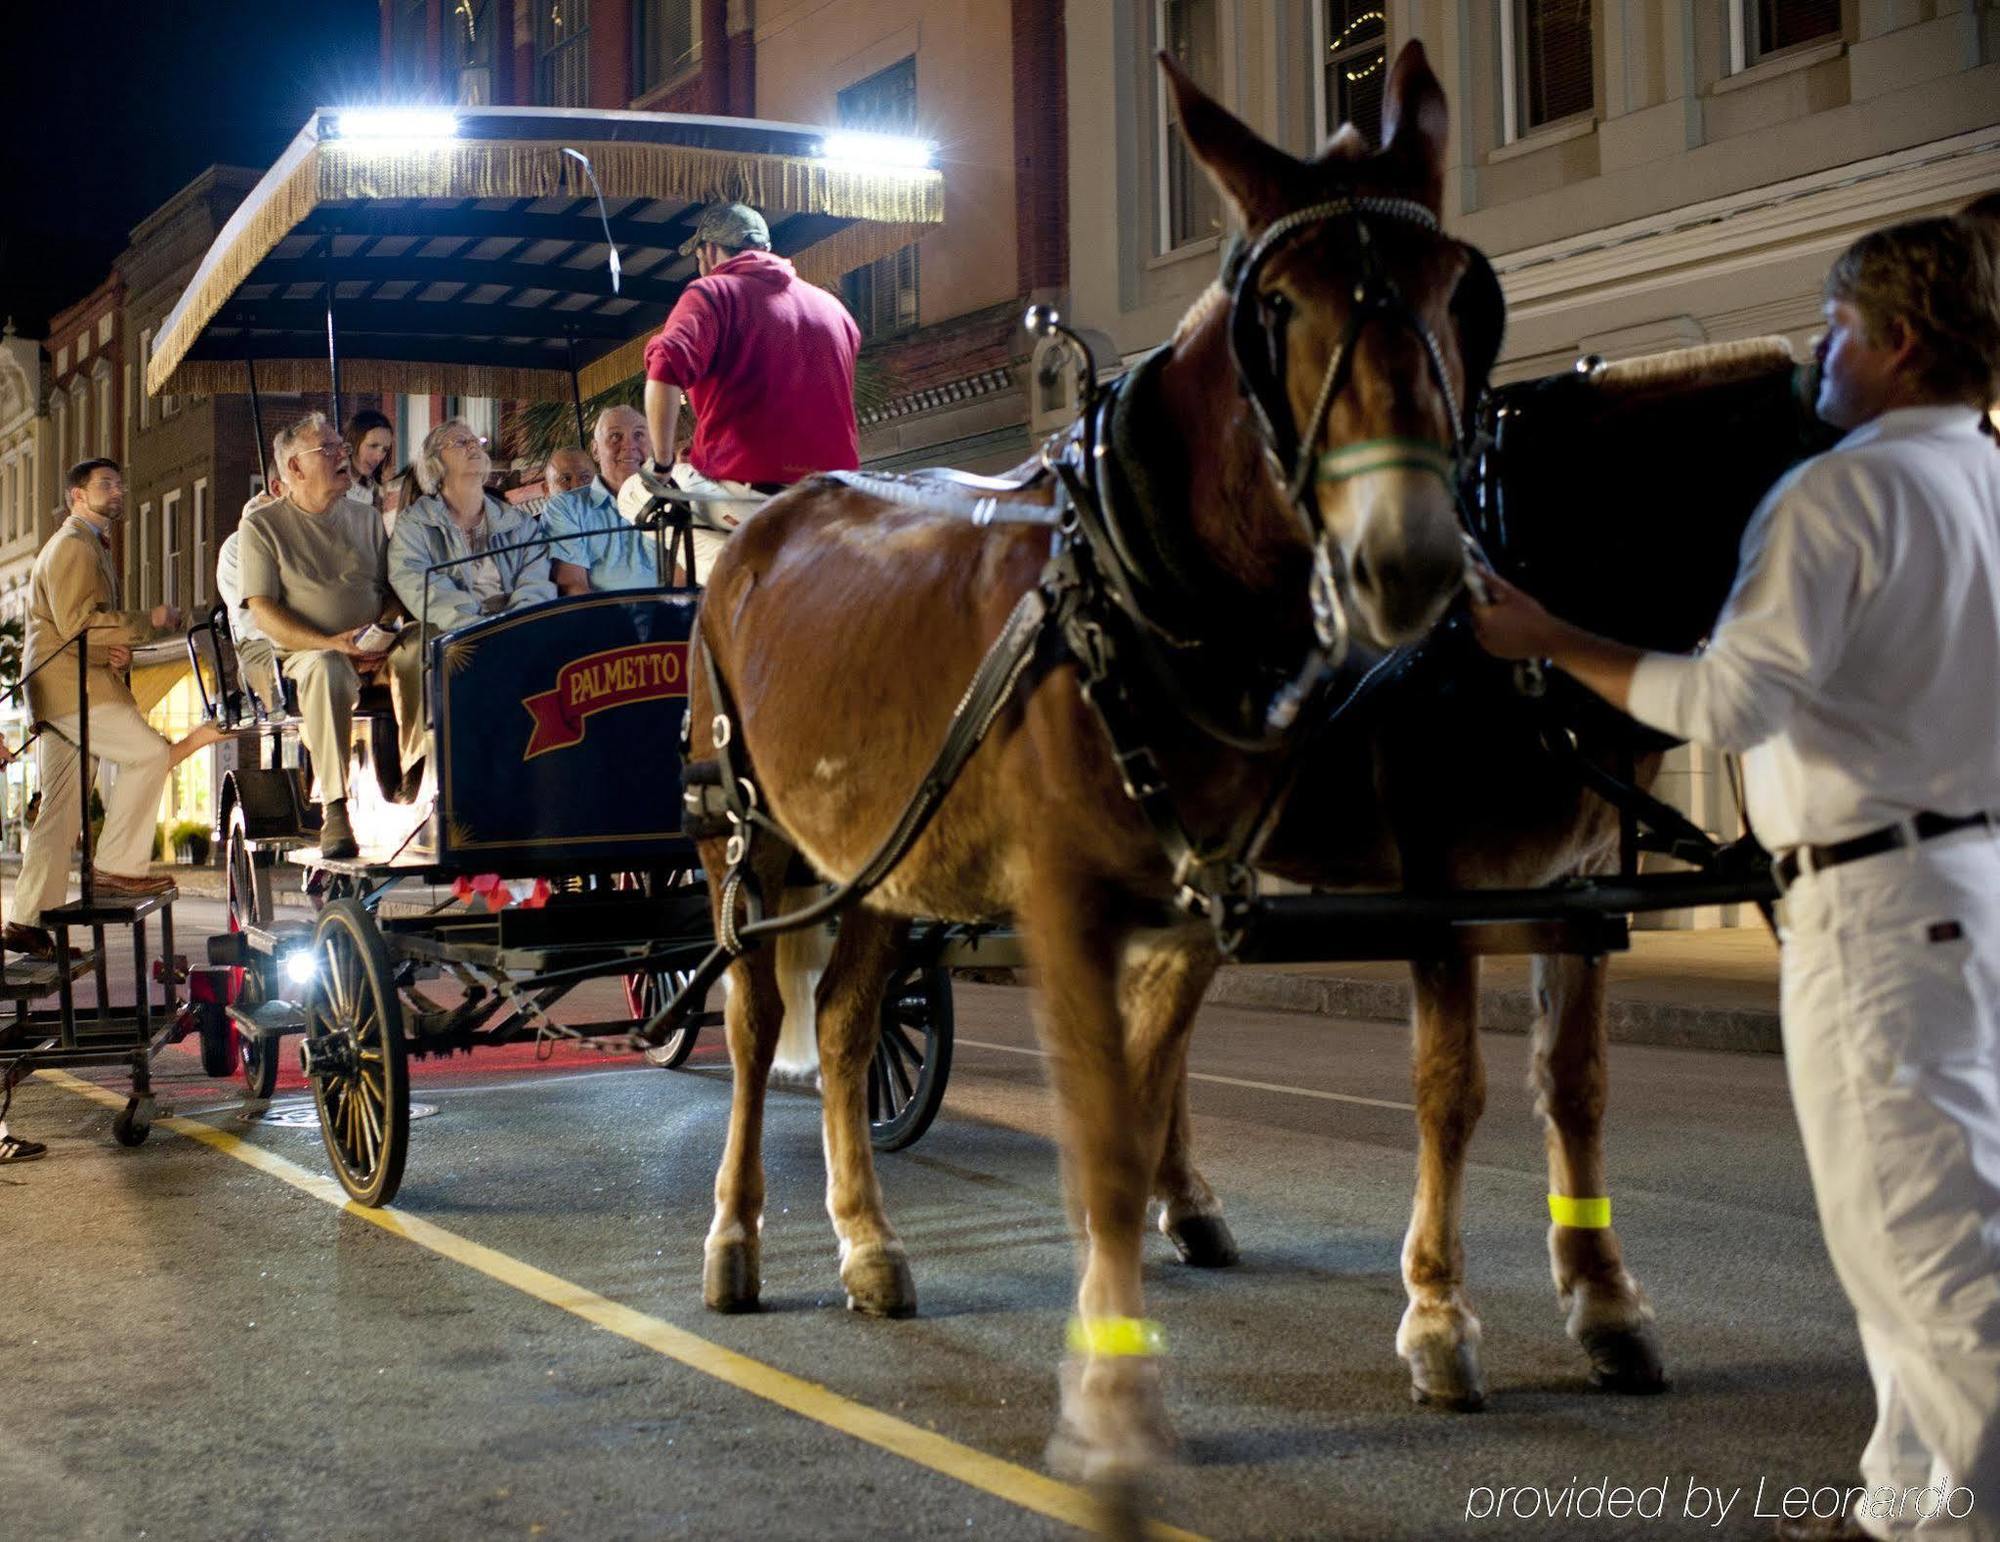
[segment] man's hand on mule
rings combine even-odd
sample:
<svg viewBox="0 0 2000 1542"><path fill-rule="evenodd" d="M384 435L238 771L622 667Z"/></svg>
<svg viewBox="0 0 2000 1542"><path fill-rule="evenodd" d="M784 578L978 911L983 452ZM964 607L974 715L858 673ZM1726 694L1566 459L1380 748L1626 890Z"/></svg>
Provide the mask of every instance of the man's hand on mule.
<svg viewBox="0 0 2000 1542"><path fill-rule="evenodd" d="M1487 651L1501 658L1516 660L1547 657L1555 651L1563 628L1538 601L1490 571L1482 569L1471 588L1471 612L1478 640Z"/></svg>

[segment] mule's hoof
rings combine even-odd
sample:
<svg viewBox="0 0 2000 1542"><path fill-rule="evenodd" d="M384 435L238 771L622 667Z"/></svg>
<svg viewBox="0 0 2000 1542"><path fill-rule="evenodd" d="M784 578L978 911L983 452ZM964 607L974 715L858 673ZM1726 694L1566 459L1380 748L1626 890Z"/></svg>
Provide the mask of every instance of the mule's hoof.
<svg viewBox="0 0 2000 1542"><path fill-rule="evenodd" d="M892 1249L881 1244L871 1244L854 1250L841 1268L841 1279L846 1289L848 1309L872 1316L890 1318L905 1318L915 1315L917 1302L913 1278L905 1255L900 1248Z"/></svg>
<svg viewBox="0 0 2000 1542"><path fill-rule="evenodd" d="M1176 1221L1163 1221L1162 1229L1177 1251L1183 1263L1195 1268L1220 1268L1234 1266L1240 1262L1240 1253L1226 1220L1220 1215L1190 1214Z"/></svg>
<svg viewBox="0 0 2000 1542"><path fill-rule="evenodd" d="M1055 1474L1104 1494L1145 1482L1149 1475L1172 1460L1178 1447L1165 1408L1162 1375L1158 1361L1135 1358L1084 1360L1068 1356L1060 1369L1061 1415L1047 1449L1047 1462Z"/></svg>
<svg viewBox="0 0 2000 1542"><path fill-rule="evenodd" d="M1657 1330L1652 1321L1643 1321L1634 1328L1606 1328L1585 1332L1579 1341L1590 1361L1592 1384L1600 1390L1630 1395L1652 1395L1667 1391L1671 1383L1665 1371Z"/></svg>
<svg viewBox="0 0 2000 1542"><path fill-rule="evenodd" d="M1415 1404L1461 1414L1482 1410L1486 1396L1476 1345L1466 1341L1430 1340L1416 1344L1404 1355L1411 1374L1411 1397Z"/></svg>
<svg viewBox="0 0 2000 1542"><path fill-rule="evenodd" d="M741 1241L712 1244L705 1250L703 1283L705 1304L712 1311L729 1314L758 1310L760 1286L759 1271L751 1250Z"/></svg>

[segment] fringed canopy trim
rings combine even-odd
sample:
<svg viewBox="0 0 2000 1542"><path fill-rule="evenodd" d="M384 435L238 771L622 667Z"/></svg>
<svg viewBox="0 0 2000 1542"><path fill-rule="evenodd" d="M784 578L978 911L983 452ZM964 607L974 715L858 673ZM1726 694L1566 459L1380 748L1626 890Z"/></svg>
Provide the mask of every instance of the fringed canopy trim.
<svg viewBox="0 0 2000 1542"><path fill-rule="evenodd" d="M568 400L572 390L566 371L431 362L342 357L339 365L343 392L425 395L440 394L532 401ZM175 371L168 388L176 393L247 394L250 388L249 372L241 360L201 360L188 362ZM326 392L330 379L327 361L322 359L273 359L256 361L255 384L259 393Z"/></svg>
<svg viewBox="0 0 2000 1542"><path fill-rule="evenodd" d="M178 306L173 324L157 341L145 374L148 393L205 391L215 363L180 364L202 331L272 250L321 204L368 199L460 199L586 197L593 191L580 165L554 141L453 141L445 146L392 153L331 141L295 143L267 190L235 215ZM589 158L606 199L641 198L696 203L725 199L749 203L775 219L803 212L856 221L791 256L803 276L822 285L906 245L943 220L943 176L932 169L864 169L829 163L815 157L713 150L674 145L583 141L570 144ZM354 374L353 388L420 392L454 388L408 383L418 379L554 375L567 395L568 379L552 370L463 369L382 362L384 372L409 371L389 383L370 387ZM585 394L631 375L642 364L643 338L585 367ZM279 387L284 360L259 361L259 383ZM482 391L476 394L546 395L545 387L534 392ZM351 377L343 360L343 385Z"/></svg>

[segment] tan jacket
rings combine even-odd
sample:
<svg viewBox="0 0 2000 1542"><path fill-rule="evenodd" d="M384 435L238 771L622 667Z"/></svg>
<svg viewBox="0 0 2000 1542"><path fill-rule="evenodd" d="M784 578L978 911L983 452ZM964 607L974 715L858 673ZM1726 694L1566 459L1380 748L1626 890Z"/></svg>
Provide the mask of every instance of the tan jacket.
<svg viewBox="0 0 2000 1542"><path fill-rule="evenodd" d="M23 673L34 672L44 660L54 659L28 682L29 703L36 720L76 715L80 711L76 656L68 641L89 625L89 695L92 706L113 702L135 705L125 674L111 669L107 656L112 645L134 646L159 636L147 613L118 611L119 587L112 556L93 525L81 515L72 514L43 548L33 567Z"/></svg>

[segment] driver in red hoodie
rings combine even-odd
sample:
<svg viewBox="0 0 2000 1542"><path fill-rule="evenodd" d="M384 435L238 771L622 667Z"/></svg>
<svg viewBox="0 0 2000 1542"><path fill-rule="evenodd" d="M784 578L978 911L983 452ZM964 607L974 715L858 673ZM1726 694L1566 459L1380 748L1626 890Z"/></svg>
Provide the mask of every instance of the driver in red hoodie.
<svg viewBox="0 0 2000 1542"><path fill-rule="evenodd" d="M768 225L758 210L734 203L708 206L680 254L696 256L699 275L685 290L646 353L645 410L655 456L672 455L684 395L697 418L688 460L674 466L670 479L686 490L755 499L819 472L858 469L858 429L853 406L853 380L860 339L855 322L838 298L797 276L791 262L772 253ZM702 582L726 535L748 504L712 506L709 521L722 529L695 528L696 582Z"/></svg>

